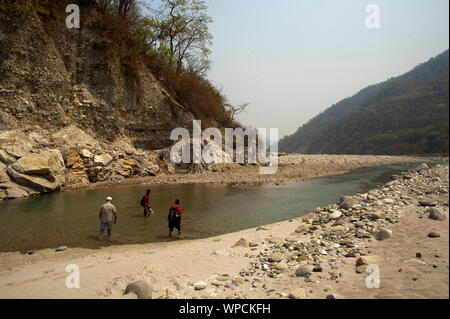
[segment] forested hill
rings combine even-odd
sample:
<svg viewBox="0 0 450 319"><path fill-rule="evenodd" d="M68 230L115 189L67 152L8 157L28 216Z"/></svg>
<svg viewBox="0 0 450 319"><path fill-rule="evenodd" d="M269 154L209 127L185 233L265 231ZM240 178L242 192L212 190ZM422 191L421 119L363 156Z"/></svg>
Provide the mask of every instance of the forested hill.
<svg viewBox="0 0 450 319"><path fill-rule="evenodd" d="M279 149L284 152L340 154L422 154L449 153L449 50L439 55L417 66L408 73L368 87L351 97L343 100L332 106L298 129L297 132L280 140Z"/></svg>

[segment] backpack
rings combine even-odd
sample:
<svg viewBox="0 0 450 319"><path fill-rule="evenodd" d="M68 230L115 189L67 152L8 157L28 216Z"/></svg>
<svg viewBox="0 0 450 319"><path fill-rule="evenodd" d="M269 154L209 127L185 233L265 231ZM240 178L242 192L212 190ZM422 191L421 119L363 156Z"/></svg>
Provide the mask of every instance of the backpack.
<svg viewBox="0 0 450 319"><path fill-rule="evenodd" d="M169 211L169 216L168 216L170 221L176 221L179 216L178 213L178 207L172 206Z"/></svg>
<svg viewBox="0 0 450 319"><path fill-rule="evenodd" d="M140 203L141 206L144 207L145 207L145 195L144 195L141 200Z"/></svg>

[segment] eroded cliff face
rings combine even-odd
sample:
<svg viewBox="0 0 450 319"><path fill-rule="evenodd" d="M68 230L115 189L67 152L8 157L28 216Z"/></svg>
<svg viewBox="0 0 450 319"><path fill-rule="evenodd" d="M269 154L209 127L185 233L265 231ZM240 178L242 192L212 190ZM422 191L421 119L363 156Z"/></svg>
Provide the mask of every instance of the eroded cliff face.
<svg viewBox="0 0 450 319"><path fill-rule="evenodd" d="M129 73L128 62L113 50L107 48L113 45L106 29L99 21L95 8L85 7L81 10L81 29L67 29L65 25L65 6L61 4L61 16L47 20L36 13L22 17L11 17L0 10L0 199L24 197L58 189L65 185L110 180L118 180L129 177L155 175L161 172L172 173L173 169L168 162L167 149L174 143L170 139L170 133L174 127L185 127L192 131L193 114L173 97L160 81L142 64ZM57 170L50 169L55 156L62 159Z"/></svg>
<svg viewBox="0 0 450 319"><path fill-rule="evenodd" d="M75 125L97 139L112 141L118 138L128 137L135 146L151 149L160 149L170 145L170 133L173 128L187 126L193 118L192 113L174 100L161 84L145 66L139 67L134 77L127 73L126 61L112 50L105 50L109 43L108 35L99 22L95 9L85 7L82 13L82 27L78 29L66 29L64 12L52 24L46 23L36 14L21 18L11 18L0 12L0 37L1 45L0 78L0 130L15 128L26 130L36 125L50 132L54 132L70 125Z"/></svg>

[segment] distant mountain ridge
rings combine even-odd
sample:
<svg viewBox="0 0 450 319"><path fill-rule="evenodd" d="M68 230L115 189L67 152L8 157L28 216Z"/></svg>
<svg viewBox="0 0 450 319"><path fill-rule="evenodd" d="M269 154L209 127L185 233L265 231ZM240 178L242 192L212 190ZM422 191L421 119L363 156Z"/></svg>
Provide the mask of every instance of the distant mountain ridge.
<svg viewBox="0 0 450 319"><path fill-rule="evenodd" d="M446 51L424 63L420 64L410 71L400 76L392 78L384 82L367 87L351 97L342 100L315 117L297 130L294 134L283 138L279 143L279 150L283 152L295 152L309 154L317 153L340 154L417 154L448 153L449 147L449 50Z"/></svg>

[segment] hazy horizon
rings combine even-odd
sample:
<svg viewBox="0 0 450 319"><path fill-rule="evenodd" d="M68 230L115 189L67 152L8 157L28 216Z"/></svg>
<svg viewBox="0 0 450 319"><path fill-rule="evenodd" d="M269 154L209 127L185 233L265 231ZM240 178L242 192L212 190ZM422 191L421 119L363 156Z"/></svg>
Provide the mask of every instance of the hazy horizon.
<svg viewBox="0 0 450 319"><path fill-rule="evenodd" d="M357 0L333 1L329 0L313 1L285 0L275 1L261 0L257 2L248 0L208 0L208 14L215 20L210 26L210 31L214 37L211 56L212 66L208 76L234 104L251 103L247 111L236 118L244 125L264 128L275 127L279 128L279 137L292 134L302 125L329 107L343 99L351 96L368 86L408 72L416 66L449 49L449 2L445 0L432 0L365 1ZM365 25L368 14L365 10L368 4L377 4L380 10L380 29L370 29Z"/></svg>

